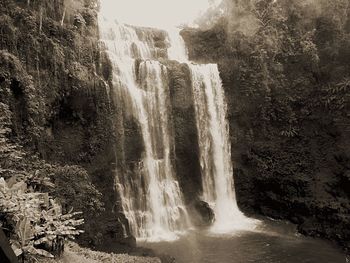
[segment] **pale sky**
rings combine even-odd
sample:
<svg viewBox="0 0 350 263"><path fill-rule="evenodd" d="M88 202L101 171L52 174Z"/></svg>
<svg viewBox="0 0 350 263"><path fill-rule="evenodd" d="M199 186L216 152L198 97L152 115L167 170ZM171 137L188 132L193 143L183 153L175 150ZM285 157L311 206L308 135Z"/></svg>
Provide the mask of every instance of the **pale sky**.
<svg viewBox="0 0 350 263"><path fill-rule="evenodd" d="M115 19L119 22L135 25L162 28L166 28L179 25L185 23L191 24L192 21L203 12L212 4L219 4L220 0L101 0L101 11L103 16L110 19Z"/></svg>

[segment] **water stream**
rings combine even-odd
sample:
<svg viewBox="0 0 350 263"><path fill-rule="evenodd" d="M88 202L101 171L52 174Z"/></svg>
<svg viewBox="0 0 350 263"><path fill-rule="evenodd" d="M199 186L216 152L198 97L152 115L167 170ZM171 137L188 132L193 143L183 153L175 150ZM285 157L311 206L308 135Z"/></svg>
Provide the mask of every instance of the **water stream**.
<svg viewBox="0 0 350 263"><path fill-rule="evenodd" d="M231 157L231 150L229 138L229 126L226 117L227 106L221 81L217 65L213 64L196 65L190 64L191 71L197 127L199 140L200 158L200 162L202 170L203 200L209 203L213 208L215 215L215 222L211 230L217 233L226 233L241 229L254 229L258 221L247 218L242 214L238 208L235 195L233 177L233 171Z"/></svg>
<svg viewBox="0 0 350 263"><path fill-rule="evenodd" d="M116 179L118 192L120 193L123 210L129 222L132 234L140 240L144 239L151 241L176 239L179 234L188 228L190 224L179 185L174 175L174 171L170 158L170 152L173 147L170 137L169 114L169 92L167 70L157 59L157 50L152 39L147 31L115 22L110 22L101 18L100 23L101 38L107 51L113 66L113 85L119 100L123 101L136 119L141 130L144 147L144 151L137 178L131 178L129 174L118 174Z"/></svg>

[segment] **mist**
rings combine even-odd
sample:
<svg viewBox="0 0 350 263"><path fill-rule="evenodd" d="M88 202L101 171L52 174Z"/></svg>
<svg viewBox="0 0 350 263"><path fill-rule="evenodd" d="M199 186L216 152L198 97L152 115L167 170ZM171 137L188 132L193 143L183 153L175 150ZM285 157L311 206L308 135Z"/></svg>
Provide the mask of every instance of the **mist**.
<svg viewBox="0 0 350 263"><path fill-rule="evenodd" d="M119 22L140 26L162 28L166 28L183 25L193 25L193 21L202 14L210 7L218 5L222 0L193 0L189 1L185 0L179 0L175 1L171 0L151 0L147 1L141 0L105 0L101 2L102 13L108 18L115 19Z"/></svg>

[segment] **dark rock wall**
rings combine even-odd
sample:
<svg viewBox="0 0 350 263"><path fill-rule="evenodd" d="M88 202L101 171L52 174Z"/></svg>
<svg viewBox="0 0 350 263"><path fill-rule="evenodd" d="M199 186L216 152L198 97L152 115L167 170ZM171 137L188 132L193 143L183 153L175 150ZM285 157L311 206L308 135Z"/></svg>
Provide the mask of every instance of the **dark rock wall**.
<svg viewBox="0 0 350 263"><path fill-rule="evenodd" d="M174 133L174 144L175 146L173 159L175 164L176 175L179 180L181 189L183 190L186 203L193 204L201 193L201 174L199 157L198 138L194 105L189 67L185 64L181 64L174 62L168 62L169 82L171 102L172 121Z"/></svg>

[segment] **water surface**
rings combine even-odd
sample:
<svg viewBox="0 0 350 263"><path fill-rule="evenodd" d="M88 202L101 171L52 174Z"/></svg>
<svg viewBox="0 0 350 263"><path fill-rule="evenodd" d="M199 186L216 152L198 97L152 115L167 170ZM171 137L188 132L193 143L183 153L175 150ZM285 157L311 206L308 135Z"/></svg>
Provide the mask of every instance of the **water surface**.
<svg viewBox="0 0 350 263"><path fill-rule="evenodd" d="M195 231L185 236L174 242L148 243L142 244L143 246L154 249L157 253L167 254L175 258L177 263L245 263L249 262L260 263L346 263L345 254L338 248L334 245L326 241L306 237L296 234L294 225L272 221L263 223L261 227L256 231L239 231L233 234L217 236L211 234L207 231Z"/></svg>

